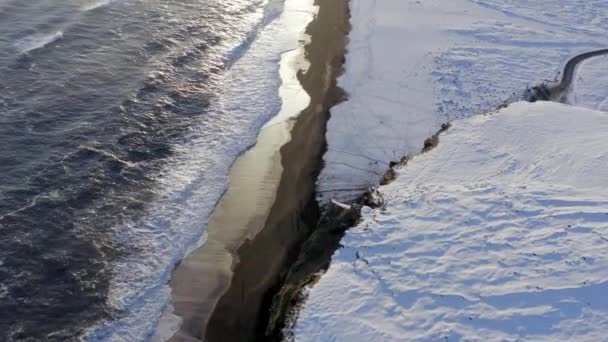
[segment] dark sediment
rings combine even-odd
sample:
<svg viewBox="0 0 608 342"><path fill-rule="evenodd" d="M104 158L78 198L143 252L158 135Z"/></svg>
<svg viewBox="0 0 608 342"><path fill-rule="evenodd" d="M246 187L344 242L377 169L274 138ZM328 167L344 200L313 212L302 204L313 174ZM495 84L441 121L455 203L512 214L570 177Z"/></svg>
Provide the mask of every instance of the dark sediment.
<svg viewBox="0 0 608 342"><path fill-rule="evenodd" d="M307 32L313 39L306 49L306 57L312 63L307 72L299 75L300 82L311 98L310 105L299 116L293 128L291 141L281 148L283 171L276 199L264 228L254 239L243 244L238 251L239 262L234 269L234 276L230 288L219 301L209 322L206 335L206 341L266 341L279 340L280 336L275 333L281 329L267 329L267 323L271 315L268 309L274 294L279 290L288 268L299 254L300 245L316 228L319 217L319 209L314 195L315 182L321 167L322 156L325 150L325 140L326 124L329 118L329 109L343 99L344 94L336 85L336 80L342 71L348 27L348 10L346 0L316 3L320 6L317 18L307 27Z"/></svg>
<svg viewBox="0 0 608 342"><path fill-rule="evenodd" d="M273 174L260 180L274 184L279 176L277 191L270 197L250 195L231 182L231 187L214 212L205 245L187 257L177 269L171 282L175 313L184 319L179 332L173 337L173 341L235 341L274 340L280 338L265 328L269 318L269 309L273 296L280 288L289 267L299 254L300 246L311 234L318 222L319 212L314 192L316 179L321 167L322 156L325 150L325 132L330 108L344 98L344 94L336 85L336 80L342 71L348 29L348 8L346 0L328 2L317 1L319 12L306 29L312 40L305 48L306 59L311 63L307 71L298 75L299 81L310 97L310 104L297 118L291 129L291 139L281 147L279 156L269 154L275 162L280 159L283 171L277 171L272 161L268 172ZM256 204L251 204L242 198L266 199L272 206L267 213L264 204L256 211ZM264 192L265 184L247 185L247 180L240 179L245 188ZM239 169L237 161L233 169ZM249 206L246 211L240 205ZM235 174L231 170L231 180Z"/></svg>

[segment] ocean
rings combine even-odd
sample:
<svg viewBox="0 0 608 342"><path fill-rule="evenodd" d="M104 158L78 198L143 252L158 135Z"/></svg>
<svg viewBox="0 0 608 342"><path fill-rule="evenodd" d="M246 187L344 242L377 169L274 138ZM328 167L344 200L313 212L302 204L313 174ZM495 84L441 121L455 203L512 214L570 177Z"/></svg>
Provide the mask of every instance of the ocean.
<svg viewBox="0 0 608 342"><path fill-rule="evenodd" d="M204 242L208 217L227 186L229 169L235 159L255 141L258 130L281 109L279 66L281 54L296 48L299 33L288 29L283 1L271 0L113 0L97 1L70 0L0 0L0 341L61 341L81 339L91 341L138 341L158 338L157 326L171 299L167 283L176 264L190 251Z"/></svg>

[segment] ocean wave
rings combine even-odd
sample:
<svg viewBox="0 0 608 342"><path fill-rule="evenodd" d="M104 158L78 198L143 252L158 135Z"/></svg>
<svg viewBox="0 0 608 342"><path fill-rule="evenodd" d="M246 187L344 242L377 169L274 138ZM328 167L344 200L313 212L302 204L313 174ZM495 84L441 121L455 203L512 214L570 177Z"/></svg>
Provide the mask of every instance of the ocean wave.
<svg viewBox="0 0 608 342"><path fill-rule="evenodd" d="M96 1L91 1L81 6L81 11L86 12L88 12L99 8L104 7L116 1L117 0L100 0Z"/></svg>
<svg viewBox="0 0 608 342"><path fill-rule="evenodd" d="M111 307L125 314L112 321L107 321L89 330L84 337L87 341L116 341L165 340L175 332L181 320L171 310L171 289L168 284L174 266L192 250L205 242L207 234L206 229L210 214L228 185L228 172L234 160L255 141L260 128L280 110L282 104L279 95L281 80L279 76L279 60L282 52L297 48L300 31L293 27L300 28L302 12L284 10L275 25L269 25L263 28L238 60L227 71L221 80L221 97L212 103L207 116L218 116L218 122L205 124L197 129L196 138L182 145L159 180L159 200L149 209L149 214L136 222L130 222L123 226L116 227L117 237L137 246L140 252L121 260L113 266L114 276L110 288L108 301ZM295 2L304 8L312 10L312 4L305 0L288 0L286 5L293 7Z"/></svg>
<svg viewBox="0 0 608 342"><path fill-rule="evenodd" d="M47 45L60 39L63 37L63 33L62 29L52 33L38 33L27 36L17 41L12 45L21 53L25 53L47 46Z"/></svg>

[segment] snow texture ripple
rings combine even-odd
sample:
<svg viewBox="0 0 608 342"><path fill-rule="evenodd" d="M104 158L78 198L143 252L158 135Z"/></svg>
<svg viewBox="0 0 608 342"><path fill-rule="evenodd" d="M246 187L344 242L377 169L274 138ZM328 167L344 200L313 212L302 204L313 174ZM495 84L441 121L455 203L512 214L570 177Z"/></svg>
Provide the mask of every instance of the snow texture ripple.
<svg viewBox="0 0 608 342"><path fill-rule="evenodd" d="M351 30L346 61L346 73L338 82L349 94L348 100L333 109L328 126L328 152L324 155L325 166L320 175L318 186L322 198L345 200L354 198L366 187L376 185L386 170L389 161L417 153L422 147L425 139L436 131L444 121L490 112L503 102L517 98L527 88L558 77L568 59L581 53L606 47L608 2L575 0L548 3L542 0L380 0L374 1L352 0L351 5Z"/></svg>
<svg viewBox="0 0 608 342"><path fill-rule="evenodd" d="M328 271L311 290L296 327L296 341L561 341L604 341L608 325L608 266L608 196L604 190L608 185L608 147L606 140L608 113L553 103L516 103L503 111L458 121L443 135L437 148L410 161L409 165L399 171L395 183L379 188L389 203L379 210L364 209L363 222L348 232Z"/></svg>

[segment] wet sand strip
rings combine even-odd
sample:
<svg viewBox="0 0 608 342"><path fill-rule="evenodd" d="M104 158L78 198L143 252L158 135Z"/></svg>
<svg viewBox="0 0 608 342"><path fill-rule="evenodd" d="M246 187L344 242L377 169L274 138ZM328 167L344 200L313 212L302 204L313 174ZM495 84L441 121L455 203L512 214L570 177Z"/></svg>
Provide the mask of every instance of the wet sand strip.
<svg viewBox="0 0 608 342"><path fill-rule="evenodd" d="M330 108L341 100L344 94L336 85L336 79L342 71L347 34L349 29L347 0L317 1L318 14L305 30L312 38L305 50L306 59L311 63L307 71L298 75L301 84L310 97L310 104L296 119L265 127L260 134L257 144L237 160L230 173L231 186L214 211L208 230L207 242L188 256L175 270L171 283L175 313L183 319L181 328L171 341L233 341L272 340L265 332L273 295L278 291L289 266L298 256L301 243L310 235L317 224L319 213L314 194L315 184L325 149L325 132Z"/></svg>

